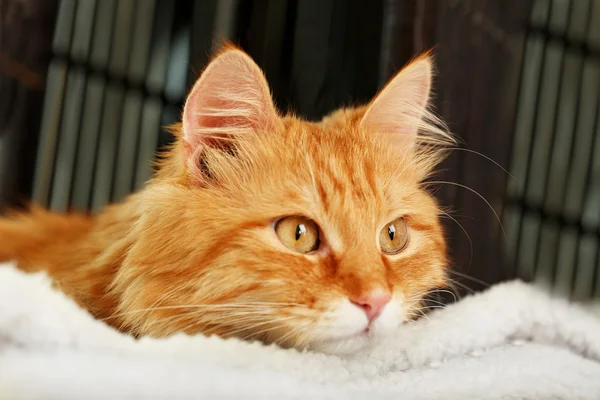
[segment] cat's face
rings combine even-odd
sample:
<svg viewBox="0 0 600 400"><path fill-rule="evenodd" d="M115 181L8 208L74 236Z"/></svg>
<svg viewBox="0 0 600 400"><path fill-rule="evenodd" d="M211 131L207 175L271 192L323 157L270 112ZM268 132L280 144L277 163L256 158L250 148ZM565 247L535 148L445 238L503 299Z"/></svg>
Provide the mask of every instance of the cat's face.
<svg viewBox="0 0 600 400"><path fill-rule="evenodd" d="M368 108L341 110L317 124L275 114L263 77L247 55L232 49L215 59L194 88L187 102L180 137L157 178L138 195L140 218L132 230L133 244L115 282L115 290L122 292L121 312L151 308L145 313L130 313L122 322L136 333L163 336L178 332L216 334L274 342L282 345L340 353L351 352L394 331L402 323L418 315L419 302L428 291L444 284L446 263L445 245L435 201L420 185L437 158L431 151L419 151L416 143L417 121L423 121L429 88L429 62L423 59L412 64L393 81Z"/></svg>

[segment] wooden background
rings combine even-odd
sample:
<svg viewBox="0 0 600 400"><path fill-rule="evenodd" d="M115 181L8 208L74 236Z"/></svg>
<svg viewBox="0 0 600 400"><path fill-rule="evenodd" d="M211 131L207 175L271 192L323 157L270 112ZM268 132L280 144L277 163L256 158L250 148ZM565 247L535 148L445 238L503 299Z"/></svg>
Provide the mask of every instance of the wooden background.
<svg viewBox="0 0 600 400"><path fill-rule="evenodd" d="M435 83L437 110L469 151L455 150L443 164L436 180L452 183L438 185L437 193L442 204L451 207L454 220L445 219L455 270L491 284L517 275L506 253L506 242L496 216L503 215L508 174L476 151L509 168L524 48L530 25L531 0L444 0L389 0L385 1L331 0L263 0L220 1L112 0L0 0L0 205L7 206L29 198L56 208L96 209L136 188L146 172L140 163L148 164L147 153L169 141L159 125L176 121L185 91L207 60L216 39L229 38L246 49L265 70L278 105L314 120L342 105L368 101L385 82L412 57L434 47L438 74ZM84 107L93 100L102 104L101 132L116 131L112 139L103 138L84 149L90 123ZM109 108L116 102L140 114L139 120L125 121L119 108ZM122 161L128 159L123 146L133 146L135 166ZM92 99L94 81L106 86L97 88L104 98ZM466 277L459 282L477 289L483 286ZM160 118L146 119L145 110L156 110ZM145 15L150 3L154 14ZM77 157L87 150L91 157ZM187 43L183 50L177 43Z"/></svg>

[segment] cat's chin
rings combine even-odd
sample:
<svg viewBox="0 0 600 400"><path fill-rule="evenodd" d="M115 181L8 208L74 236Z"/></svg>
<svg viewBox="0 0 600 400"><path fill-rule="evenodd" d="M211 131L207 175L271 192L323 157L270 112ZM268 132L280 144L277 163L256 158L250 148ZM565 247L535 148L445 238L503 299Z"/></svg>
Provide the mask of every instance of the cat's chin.
<svg viewBox="0 0 600 400"><path fill-rule="evenodd" d="M322 325L328 328L326 333L314 339L309 346L310 350L329 354L342 355L352 354L369 347L393 333L406 319L406 311L401 298L397 297L386 305L378 318L369 325L363 311L345 300L333 307L328 313L323 315Z"/></svg>
<svg viewBox="0 0 600 400"><path fill-rule="evenodd" d="M344 338L340 338L330 339L313 342L310 346L311 350L328 354L337 355L347 355L355 353L370 346L375 339L373 336L366 332L361 332L360 334L354 335Z"/></svg>

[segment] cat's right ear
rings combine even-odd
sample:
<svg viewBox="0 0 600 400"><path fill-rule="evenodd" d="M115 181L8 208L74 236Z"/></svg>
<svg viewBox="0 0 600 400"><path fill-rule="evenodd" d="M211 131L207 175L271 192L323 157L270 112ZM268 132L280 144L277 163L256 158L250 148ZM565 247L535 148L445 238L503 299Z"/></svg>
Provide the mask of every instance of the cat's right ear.
<svg viewBox="0 0 600 400"><path fill-rule="evenodd" d="M228 48L212 60L194 85L187 98L183 113L183 147L186 159L199 156L206 147L226 147L236 136L251 132L261 133L270 131L280 122L265 78L261 70L247 54L237 48Z"/></svg>

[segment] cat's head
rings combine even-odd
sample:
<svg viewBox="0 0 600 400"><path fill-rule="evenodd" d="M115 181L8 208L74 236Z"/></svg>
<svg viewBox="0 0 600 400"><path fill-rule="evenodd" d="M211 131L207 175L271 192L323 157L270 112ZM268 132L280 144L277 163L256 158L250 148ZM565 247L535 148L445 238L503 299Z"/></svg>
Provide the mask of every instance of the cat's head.
<svg viewBox="0 0 600 400"><path fill-rule="evenodd" d="M450 139L434 124L427 108L430 95L431 63L427 56L416 59L403 69L366 107L341 109L318 123L306 122L292 115L281 116L275 108L265 78L256 64L243 51L228 48L212 61L188 95L181 125L176 131L177 141L164 160L156 177L139 195L139 219L130 232L134 239L113 288L120 293L123 324L136 333L163 336L178 332L216 334L274 342L282 345L341 353L355 351L371 341L394 331L400 324L418 315L420 299L430 290L444 284L447 261L444 237L438 218L439 211L434 199L421 185L439 160L438 146Z"/></svg>

